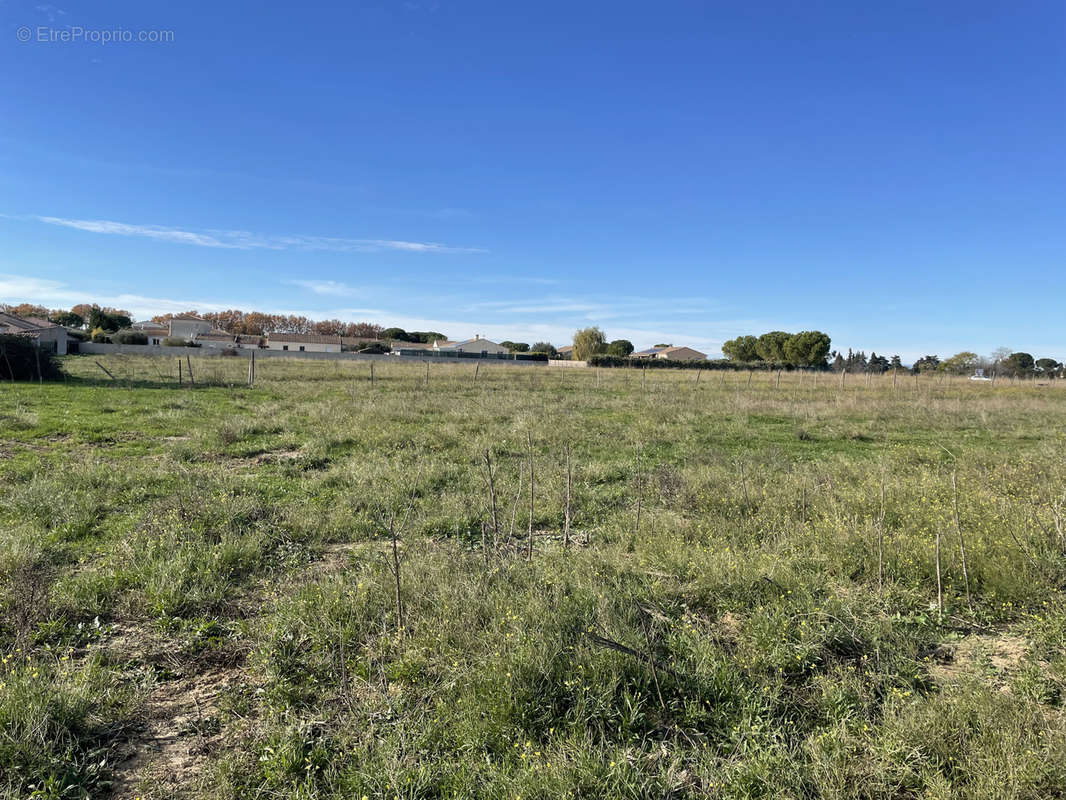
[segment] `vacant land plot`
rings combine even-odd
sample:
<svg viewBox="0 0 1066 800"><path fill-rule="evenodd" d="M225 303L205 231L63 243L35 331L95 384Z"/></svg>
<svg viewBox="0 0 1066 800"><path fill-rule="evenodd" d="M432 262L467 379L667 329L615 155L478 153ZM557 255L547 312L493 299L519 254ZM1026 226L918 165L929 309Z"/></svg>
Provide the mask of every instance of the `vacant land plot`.
<svg viewBox="0 0 1066 800"><path fill-rule="evenodd" d="M378 365L372 383L368 364L263 363L253 389L238 359L195 359L192 388L147 359L100 357L112 381L87 357L70 357L65 383L0 386L0 789L9 797L412 798L860 798L1062 798L1066 784L1066 619L1062 592L1066 577L1066 393L1061 388L885 377L785 376L648 371L523 369L476 365Z"/></svg>

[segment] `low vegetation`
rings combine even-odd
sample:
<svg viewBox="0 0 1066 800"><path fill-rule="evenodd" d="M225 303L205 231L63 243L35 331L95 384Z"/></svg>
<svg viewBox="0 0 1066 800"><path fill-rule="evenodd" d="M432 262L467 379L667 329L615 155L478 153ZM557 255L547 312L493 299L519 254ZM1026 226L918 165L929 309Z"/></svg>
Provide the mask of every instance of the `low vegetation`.
<svg viewBox="0 0 1066 800"><path fill-rule="evenodd" d="M476 364L382 364L264 360L250 389L244 359L191 358L197 383L178 385L176 359L112 356L65 358L63 382L0 385L0 795L10 798L243 798L1037 798L1061 796L1066 782L1066 613L1066 473L1061 386L887 374L842 381L832 373L577 369Z"/></svg>

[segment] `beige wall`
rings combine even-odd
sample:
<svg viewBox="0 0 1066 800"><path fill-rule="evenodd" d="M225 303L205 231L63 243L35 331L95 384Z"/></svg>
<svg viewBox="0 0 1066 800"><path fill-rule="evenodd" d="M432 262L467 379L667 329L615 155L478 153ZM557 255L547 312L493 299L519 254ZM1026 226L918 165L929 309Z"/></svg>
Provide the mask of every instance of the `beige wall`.
<svg viewBox="0 0 1066 800"><path fill-rule="evenodd" d="M193 339L197 334L204 333L208 333L213 327L211 323L206 321L178 320L171 320L169 326L171 338Z"/></svg>
<svg viewBox="0 0 1066 800"><path fill-rule="evenodd" d="M268 339L267 349L274 350L284 350L300 352L325 352L336 353L341 351L341 344L309 343L288 342L272 340Z"/></svg>

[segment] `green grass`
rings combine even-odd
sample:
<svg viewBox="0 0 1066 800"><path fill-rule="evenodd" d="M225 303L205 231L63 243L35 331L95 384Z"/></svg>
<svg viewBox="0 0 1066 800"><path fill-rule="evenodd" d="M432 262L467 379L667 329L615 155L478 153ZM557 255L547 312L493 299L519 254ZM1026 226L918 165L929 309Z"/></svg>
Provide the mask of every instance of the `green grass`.
<svg viewBox="0 0 1066 800"><path fill-rule="evenodd" d="M249 389L243 359L194 359L198 384L179 386L160 361L127 357L99 359L118 379L112 382L87 357L68 357L64 383L0 386L0 792L9 797L402 798L714 797L733 798L1038 798L1063 796L1066 783L1066 498L1064 388L921 378L840 379L825 375L758 375L653 371L642 389L640 372L484 366L433 364L427 387L424 366L378 362L372 385L367 364L263 360ZM572 543L563 548L566 445L572 454ZM527 433L534 447L534 549L526 558L529 498ZM492 457L500 532L492 529L484 462ZM399 528L401 619L387 521ZM935 541L939 533L944 609L938 610ZM959 525L954 518L953 471L959 490ZM958 528L966 539L965 577Z"/></svg>

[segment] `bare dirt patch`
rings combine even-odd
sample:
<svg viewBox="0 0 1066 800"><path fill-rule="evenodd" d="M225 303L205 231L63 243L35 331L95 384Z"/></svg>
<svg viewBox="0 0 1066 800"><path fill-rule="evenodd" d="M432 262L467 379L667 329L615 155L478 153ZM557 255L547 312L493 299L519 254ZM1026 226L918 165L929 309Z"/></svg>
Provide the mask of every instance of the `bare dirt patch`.
<svg viewBox="0 0 1066 800"><path fill-rule="evenodd" d="M161 682L146 702L146 717L144 729L130 744L130 756L116 769L113 798L129 800L140 795L143 787L151 787L151 794L163 797L174 797L197 785L206 757L222 739L222 729L219 718L219 697L226 689L246 679L238 668L212 669L196 674Z"/></svg>
<svg viewBox="0 0 1066 800"><path fill-rule="evenodd" d="M997 682L1004 681L1017 671L1028 652L1028 645L1023 637L1006 633L968 636L955 643L940 645L931 655L933 662L929 670L931 676L939 682L958 680L967 676L995 677Z"/></svg>

